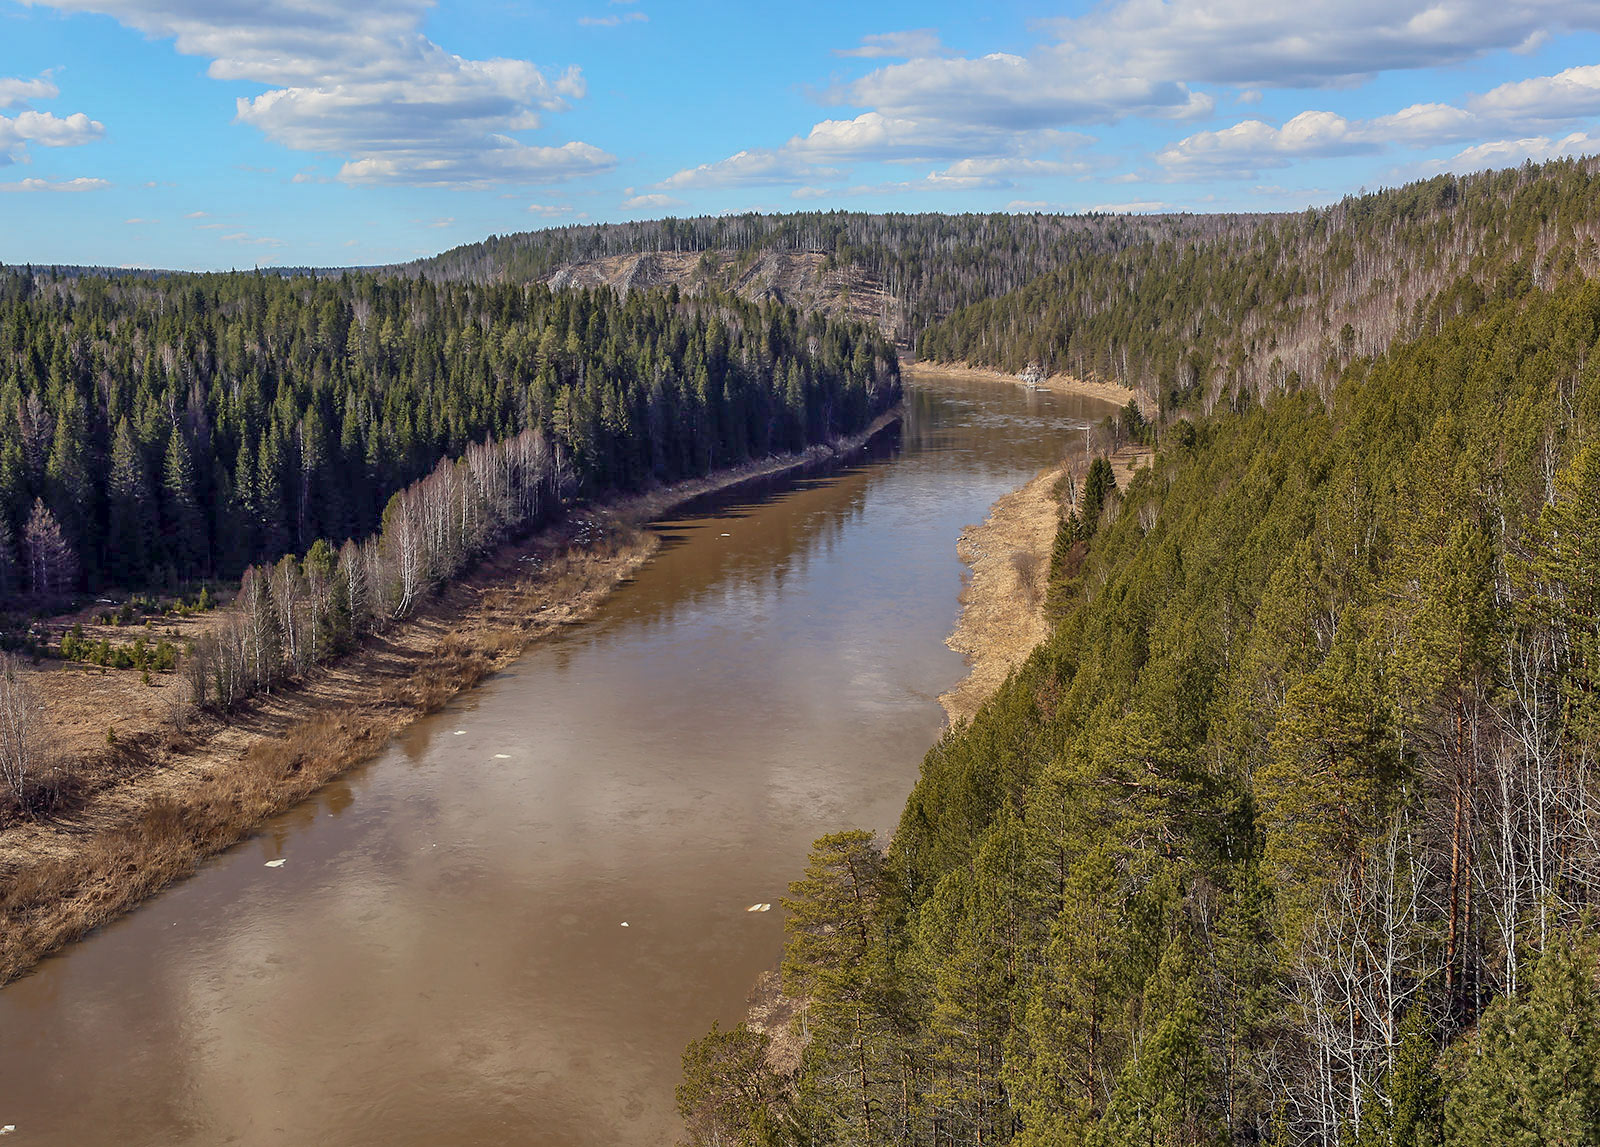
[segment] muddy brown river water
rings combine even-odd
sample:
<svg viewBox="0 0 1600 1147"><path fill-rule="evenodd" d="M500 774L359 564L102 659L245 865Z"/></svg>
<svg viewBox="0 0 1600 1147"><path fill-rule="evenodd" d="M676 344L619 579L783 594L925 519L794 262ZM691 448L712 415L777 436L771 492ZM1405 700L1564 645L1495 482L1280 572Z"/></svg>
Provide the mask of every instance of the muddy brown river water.
<svg viewBox="0 0 1600 1147"><path fill-rule="evenodd" d="M946 648L962 580L955 539L1000 496L1083 441L1073 430L1111 409L1095 401L969 380L910 378L905 426L894 448L836 474L792 482L662 524L663 550L587 624L539 648L435 717L419 722L378 757L181 883L0 991L0 1120L13 1144L666 1144L679 1134L673 1099L682 1048L714 1021L737 1022L752 983L782 952L781 898L818 834L853 826L889 831L944 718L935 698L963 676L962 660Z"/></svg>

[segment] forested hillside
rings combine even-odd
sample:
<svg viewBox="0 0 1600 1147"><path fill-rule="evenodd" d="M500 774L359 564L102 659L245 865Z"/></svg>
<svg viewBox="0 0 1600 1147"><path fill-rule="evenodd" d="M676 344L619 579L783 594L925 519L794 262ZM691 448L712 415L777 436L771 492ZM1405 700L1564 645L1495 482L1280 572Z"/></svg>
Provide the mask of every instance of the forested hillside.
<svg viewBox="0 0 1600 1147"><path fill-rule="evenodd" d="M701 253L708 258L692 262L670 261L683 289L740 289L752 265L767 255L786 268L810 255L825 255L827 268L856 271L833 289L882 292L895 302L883 316L886 334L905 345L915 345L923 328L962 306L1019 288L1041 275L1087 259L1160 243L1203 245L1223 236L1248 234L1265 215L1011 215L864 214L834 211L777 215L754 214L566 227L499 236L402 267L401 271L450 281L525 282L582 278L592 265L620 255Z"/></svg>
<svg viewBox="0 0 1600 1147"><path fill-rule="evenodd" d="M1544 212L1508 219L1481 260L1487 282L1469 305L1427 307L1426 332L1373 359L1353 354L1326 392L1223 390L1212 414L1170 426L1153 464L1086 522L1066 521L1057 554L1054 634L973 721L932 749L886 854L866 832L823 838L790 896L784 988L800 1002L805 1055L794 1077L778 1077L763 1062L766 1037L741 1027L694 1044L680 1100L695 1142L842 1144L1592 1144L1600 1133L1600 946L1593 931L1600 867L1600 286L1575 274L1591 205L1567 198L1588 180L1575 168L1543 183L1525 171L1468 184L1459 210L1488 210L1489 194L1552 196ZM1370 233L1402 234L1406 198L1373 199ZM1553 230L1564 243L1525 266L1518 252ZM1419 236L1451 216L1437 205L1412 220Z"/></svg>
<svg viewBox="0 0 1600 1147"><path fill-rule="evenodd" d="M1600 176L1595 159L1580 159L1465 176L1448 175L1390 190L1350 197L1328 208L1261 219L1258 226L1197 241L1182 236L1074 257L1012 293L975 301L919 333L918 357L1020 370L1029 364L1149 390L1168 408L1180 403L1209 409L1222 393L1242 387L1265 393L1305 386L1325 390L1353 357L1382 353L1393 342L1436 332L1450 319L1533 289L1550 290L1600 271Z"/></svg>
<svg viewBox="0 0 1600 1147"><path fill-rule="evenodd" d="M333 280L248 274L121 278L0 273L0 602L45 602L82 587L135 589L204 577L237 578L249 564L372 533L391 495L487 438L505 442L531 431L550 447L563 488L591 495L680 478L860 429L897 398L899 383L895 351L872 329L715 294L689 301L674 293L551 292L542 286L437 284L414 278L349 274Z"/></svg>

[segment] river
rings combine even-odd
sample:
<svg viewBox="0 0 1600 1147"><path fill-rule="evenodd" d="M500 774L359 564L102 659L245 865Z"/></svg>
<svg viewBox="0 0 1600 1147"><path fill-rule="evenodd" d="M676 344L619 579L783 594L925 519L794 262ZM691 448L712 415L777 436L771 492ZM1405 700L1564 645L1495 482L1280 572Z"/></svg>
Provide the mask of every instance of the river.
<svg viewBox="0 0 1600 1147"><path fill-rule="evenodd" d="M752 982L782 951L782 898L817 835L850 826L890 830L944 717L935 698L963 676L962 660L943 645L955 621L963 568L955 556L956 536L997 498L1083 441L1070 432L1111 409L1092 400L970 380L910 376L898 447L835 474L783 484L662 523L663 549L587 623L541 646L437 715L416 723L379 756L147 904L0 991L0 1119L22 1144L662 1144L679 1134L673 1099L682 1048L716 1021L737 1023Z"/></svg>

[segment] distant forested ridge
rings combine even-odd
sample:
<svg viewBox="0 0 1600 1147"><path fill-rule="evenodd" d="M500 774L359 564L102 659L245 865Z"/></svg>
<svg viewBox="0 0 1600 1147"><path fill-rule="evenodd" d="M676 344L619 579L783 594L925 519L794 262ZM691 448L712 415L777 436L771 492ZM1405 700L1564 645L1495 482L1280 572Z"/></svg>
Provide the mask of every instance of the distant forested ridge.
<svg viewBox="0 0 1600 1147"><path fill-rule="evenodd" d="M1441 329L1442 323L1528 289L1549 290L1600 270L1600 181L1593 158L1463 176L1445 175L1393 189L1348 196L1328 207L1278 215L877 215L841 212L735 216L572 227L494 237L399 269L457 281L545 281L597 260L650 252L715 252L683 286L736 287L755 258L773 252L824 254L832 267L855 269L831 288L869 287L894 301L877 316L888 334L923 360L968 363L1019 372L1029 364L1144 390L1164 408L1207 406L1242 387L1258 393L1330 386L1350 360Z"/></svg>
<svg viewBox="0 0 1600 1147"><path fill-rule="evenodd" d="M46 598L81 587L137 588L205 577L235 578L252 563L371 533L391 496L484 439L506 441L533 430L549 442L569 488L588 494L638 489L859 430L899 396L894 348L872 329L715 294L688 301L675 293L552 292L539 285L439 285L420 278L355 274L317 279L247 273L149 278L60 277L0 271L0 599Z"/></svg>
<svg viewBox="0 0 1600 1147"><path fill-rule="evenodd" d="M784 979L807 1048L792 1076L766 1065L767 1036L744 1027L713 1033L690 1047L680 1099L693 1143L1122 1145L1281 1144L1351 1147L1600 1142L1600 336L1600 284L1586 279L1579 205L1559 195L1544 213L1479 221L1504 236L1481 252L1484 282L1458 315L1448 302L1379 357L1355 354L1322 389L1226 389L1210 414L1168 423L1156 459L1123 490L1103 488L1092 520L1064 520L1053 566L1054 633L973 720L932 748L888 848L863 831L822 838L789 898ZM1527 171L1484 180L1510 197L1579 188L1587 178L1575 167L1555 181ZM1532 264L1516 253L1548 230L1569 238ZM1400 234L1403 212L1375 230Z"/></svg>
<svg viewBox="0 0 1600 1147"><path fill-rule="evenodd" d="M1266 217L1251 215L1117 215L987 214L983 215L875 214L835 211L772 215L753 214L565 227L493 237L396 269L449 281L524 282L548 280L571 265L627 254L702 252L734 255L722 277L706 261L702 278L715 286L729 271L735 275L763 252L826 254L830 267L858 269L866 283L892 297L898 303L886 333L904 345L915 346L923 328L963 306L1019 288L1046 273L1094 257L1157 244L1204 245L1222 236L1248 234Z"/></svg>

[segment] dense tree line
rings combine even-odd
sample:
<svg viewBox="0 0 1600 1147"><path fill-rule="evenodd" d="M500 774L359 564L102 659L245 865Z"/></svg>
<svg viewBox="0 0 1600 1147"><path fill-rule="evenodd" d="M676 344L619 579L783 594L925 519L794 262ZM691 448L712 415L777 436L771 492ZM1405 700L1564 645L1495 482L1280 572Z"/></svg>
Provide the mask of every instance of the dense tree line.
<svg viewBox="0 0 1600 1147"><path fill-rule="evenodd" d="M0 599L49 598L82 586L134 588L204 577L235 578L253 563L372 533L392 495L482 439L507 442L535 430L570 470L571 488L587 495L669 481L860 429L899 394L893 347L868 328L721 296L682 300L676 292L636 293L621 301L608 291L553 293L540 285L437 285L422 278L353 274L323 279L244 274L127 278L74 274L58 277L13 270L0 274Z"/></svg>
<svg viewBox="0 0 1600 1147"><path fill-rule="evenodd" d="M1593 926L1600 881L1600 283L1570 282L1547 291L1524 285L1376 358L1356 358L1325 392L1225 393L1213 414L1181 423L1126 491L1099 479L1094 522L1065 520L1055 562L1055 631L970 724L954 729L931 751L888 848L860 831L823 838L790 895L784 986L801 1002L805 1057L794 1077L773 1075L760 1033L718 1030L691 1048L681 1102L696 1143L1467 1145L1600 1142L1600 949Z"/></svg>

